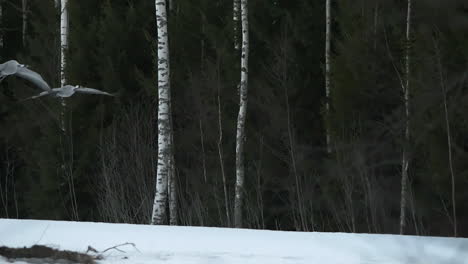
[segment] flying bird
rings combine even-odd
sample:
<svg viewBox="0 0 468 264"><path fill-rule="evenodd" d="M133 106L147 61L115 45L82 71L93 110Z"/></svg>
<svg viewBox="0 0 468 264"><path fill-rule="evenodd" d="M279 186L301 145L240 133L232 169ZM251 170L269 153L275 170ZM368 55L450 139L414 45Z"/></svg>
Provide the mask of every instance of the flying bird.
<svg viewBox="0 0 468 264"><path fill-rule="evenodd" d="M8 76L13 75L20 77L29 81L38 87L45 91L50 91L51 89L47 82L37 73L27 68L27 66L19 63L15 60L10 60L0 65L0 82Z"/></svg>
<svg viewBox="0 0 468 264"><path fill-rule="evenodd" d="M50 90L42 92L39 94L25 99L23 100L34 99L44 96L48 96L49 95L55 97L60 97L62 98L69 97L76 93L94 94L111 96L115 96L115 95L95 89L91 88L82 87L78 85L75 86L71 85L65 85L65 86L58 88L53 88Z"/></svg>

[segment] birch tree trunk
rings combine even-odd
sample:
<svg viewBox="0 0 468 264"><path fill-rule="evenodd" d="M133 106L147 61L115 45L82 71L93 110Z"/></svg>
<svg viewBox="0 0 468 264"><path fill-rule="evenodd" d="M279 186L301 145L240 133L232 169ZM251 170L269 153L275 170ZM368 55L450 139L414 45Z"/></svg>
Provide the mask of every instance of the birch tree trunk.
<svg viewBox="0 0 468 264"><path fill-rule="evenodd" d="M171 132L170 90L169 47L167 25L167 17L166 0L155 0L157 31L158 44L157 49L158 88L158 147L157 168L156 189L153 206L151 224L165 224L167 215L166 208L168 197L168 179L171 169L171 153L172 147Z"/></svg>
<svg viewBox="0 0 468 264"><path fill-rule="evenodd" d="M331 153L330 131L328 123L330 112L330 52L331 30L331 11L330 0L326 0L326 32L325 55L325 78L326 100L326 119L327 121L325 125L326 141L327 153Z"/></svg>
<svg viewBox="0 0 468 264"><path fill-rule="evenodd" d="M22 0L22 43L23 47L25 47L26 39L27 20L27 0Z"/></svg>
<svg viewBox="0 0 468 264"><path fill-rule="evenodd" d="M60 85L62 86L66 85L65 66L66 68L66 53L68 46L68 32L69 28L68 11L68 0L61 0L60 13L60 56L61 60L60 65ZM66 102L64 98L61 98L62 109L61 110L61 128L64 133L66 133L65 121L65 116Z"/></svg>
<svg viewBox="0 0 468 264"><path fill-rule="evenodd" d="M239 25L240 9L240 1L242 0L233 0L233 28L234 46L235 50L239 50L240 47L239 42L239 34L238 29Z"/></svg>
<svg viewBox="0 0 468 264"><path fill-rule="evenodd" d="M248 0L241 0L241 14L242 36L241 70L240 95L240 103L237 123L236 146L236 184L235 191L234 214L234 225L238 228L242 227L242 222L243 218L242 215L244 192L244 179L245 175L244 160L244 144L246 139L245 132L245 125L247 109L248 89L248 66L249 44L249 35L248 12Z"/></svg>
<svg viewBox="0 0 468 264"><path fill-rule="evenodd" d="M62 107L61 109L60 124L62 132L60 140L62 155L62 162L61 167L63 175L68 181L69 191L71 202L72 220L79 220L78 211L73 173L73 145L72 138L68 136L65 123L66 103L62 97L61 102ZM65 72L66 66L66 55L68 47L69 20L68 13L68 0L61 0L58 8L60 11L60 74L59 72L60 80L60 85L63 86L66 84L66 76Z"/></svg>
<svg viewBox="0 0 468 264"><path fill-rule="evenodd" d="M68 32L69 28L68 11L68 0L61 0L60 26L61 46L61 59L60 76L61 84L63 87L66 83L65 71L66 63L66 51L68 47Z"/></svg>
<svg viewBox="0 0 468 264"><path fill-rule="evenodd" d="M411 16L412 0L407 0L407 10L406 33L406 43L405 66L405 73L406 77L404 91L405 119L405 130L403 147L401 168L402 172L401 185L400 216L400 234L404 233L406 218L407 196L408 173L409 161L409 150L408 152L410 141L410 101L409 103L410 95L410 50Z"/></svg>

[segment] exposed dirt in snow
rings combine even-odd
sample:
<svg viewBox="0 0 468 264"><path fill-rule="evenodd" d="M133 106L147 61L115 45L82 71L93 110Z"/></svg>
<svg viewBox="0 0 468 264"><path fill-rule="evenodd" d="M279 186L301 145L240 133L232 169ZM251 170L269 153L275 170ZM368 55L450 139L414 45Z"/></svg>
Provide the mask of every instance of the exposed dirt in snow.
<svg viewBox="0 0 468 264"><path fill-rule="evenodd" d="M96 264L95 260L100 259L100 256L93 256L86 254L73 251L65 250L60 250L52 248L47 246L39 245L35 245L31 247L16 248L4 247L5 246L0 247L0 255L7 259L11 261L20 261L28 263L69 263L92 264Z"/></svg>

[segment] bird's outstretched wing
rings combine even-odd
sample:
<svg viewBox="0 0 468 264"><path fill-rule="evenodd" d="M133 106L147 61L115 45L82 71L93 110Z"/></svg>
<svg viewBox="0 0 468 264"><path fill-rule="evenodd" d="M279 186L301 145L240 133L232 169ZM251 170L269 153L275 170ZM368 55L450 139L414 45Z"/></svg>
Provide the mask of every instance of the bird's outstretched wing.
<svg viewBox="0 0 468 264"><path fill-rule="evenodd" d="M83 87L79 87L75 89L75 92L90 94L95 94L111 96L115 96L115 95L105 92L96 89Z"/></svg>
<svg viewBox="0 0 468 264"><path fill-rule="evenodd" d="M34 99L45 96L54 94L54 92L52 91L44 91L37 95L26 98L20 101L31 100L29 99Z"/></svg>
<svg viewBox="0 0 468 264"><path fill-rule="evenodd" d="M50 87L44 79L37 73L25 67L19 67L18 70L15 75L31 82L37 86L45 91L51 91Z"/></svg>

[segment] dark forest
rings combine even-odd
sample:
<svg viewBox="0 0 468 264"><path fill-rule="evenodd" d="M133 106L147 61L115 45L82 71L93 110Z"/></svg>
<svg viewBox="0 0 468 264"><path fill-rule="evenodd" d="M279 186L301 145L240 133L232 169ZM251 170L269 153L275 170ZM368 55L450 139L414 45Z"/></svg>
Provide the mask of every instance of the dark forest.
<svg viewBox="0 0 468 264"><path fill-rule="evenodd" d="M407 201L405 234L440 236L468 236L468 163L468 2L464 0L435 0L413 1L410 40L406 39L407 0L331 0L331 20L330 97L325 94L325 0L249 0L250 46L248 97L244 162L245 178L244 227L258 229L376 233L399 233L402 168L402 151L406 150L408 161ZM62 105L57 98L23 99L38 93L38 89L23 79L10 77L0 82L0 217L149 224L156 184L157 129L156 118L158 107L155 3L148 0L69 0L69 41L65 74L70 84L78 84L117 94L113 97L78 95L67 98L65 112L61 118ZM231 227L236 175L236 127L239 105L240 53L233 48L233 0L174 0L168 14L174 154L179 225ZM52 0L28 0L26 32L22 27L24 9L21 0L2 0L1 33L3 37L0 62L15 59L41 74L52 87L60 85L60 15ZM405 81L410 87L409 119L405 114ZM411 74L405 74L405 58L411 57ZM61 133L60 118L65 121L66 133ZM405 130L407 123L411 137L406 141Z"/></svg>

